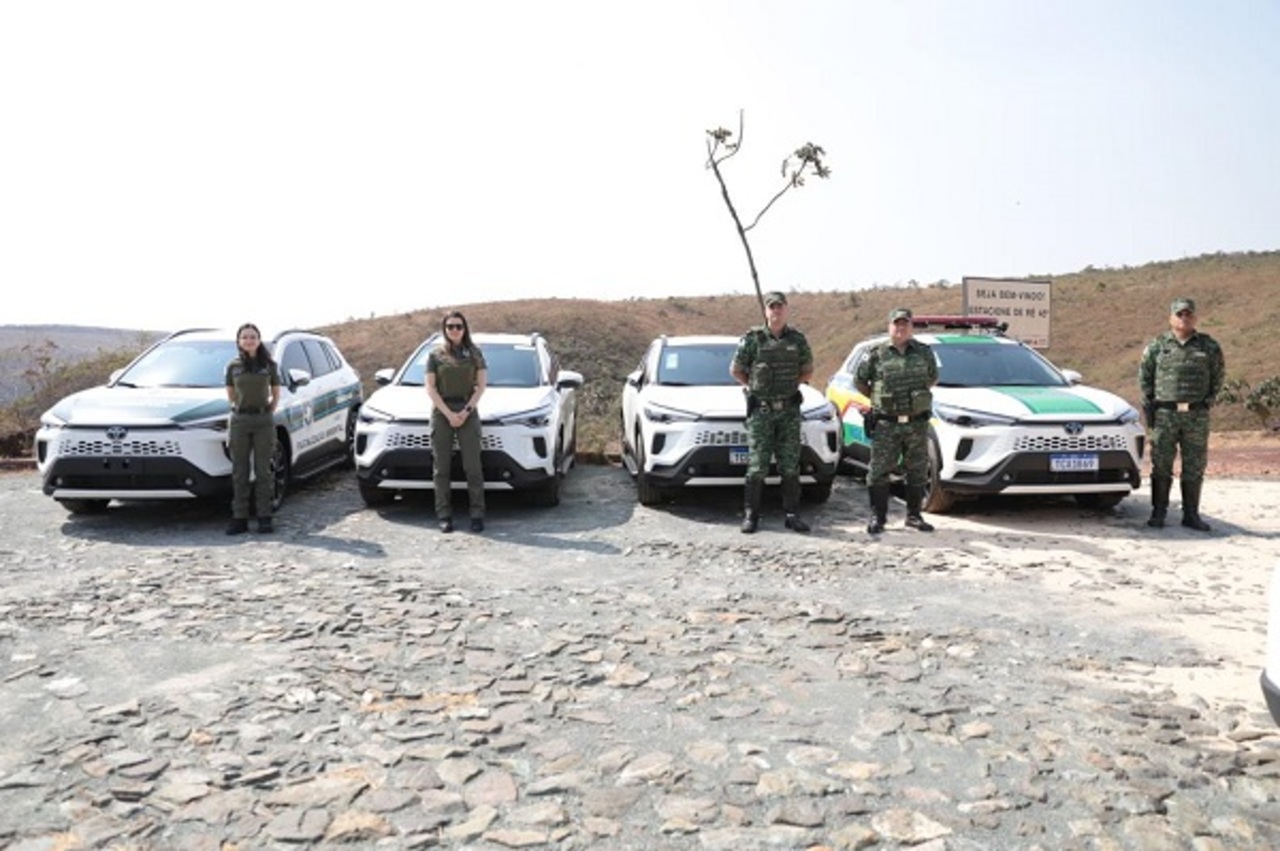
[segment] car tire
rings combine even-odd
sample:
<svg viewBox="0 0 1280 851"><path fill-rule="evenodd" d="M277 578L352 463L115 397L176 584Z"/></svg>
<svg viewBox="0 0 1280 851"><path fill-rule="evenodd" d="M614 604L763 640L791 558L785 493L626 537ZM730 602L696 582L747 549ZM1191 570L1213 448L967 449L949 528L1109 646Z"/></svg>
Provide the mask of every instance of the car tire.
<svg viewBox="0 0 1280 851"><path fill-rule="evenodd" d="M271 514L278 512L284 501L289 486L291 474L291 450L288 439L285 435L278 433L273 454L271 468L273 481L272 483Z"/></svg>
<svg viewBox="0 0 1280 851"><path fill-rule="evenodd" d="M379 487L374 483L361 479L357 479L358 488L361 499L367 507L379 507L387 505L394 501L394 492Z"/></svg>
<svg viewBox="0 0 1280 851"><path fill-rule="evenodd" d="M355 448L356 434L359 416L359 407L351 407L348 412L345 428L343 449L344 455L343 469L355 469Z"/></svg>
<svg viewBox="0 0 1280 851"><path fill-rule="evenodd" d="M638 502L642 505L649 506L657 504L663 501L663 491L651 482L650 477L644 472L645 458L645 452L641 434L637 431L635 439L635 454L637 470L635 478Z"/></svg>
<svg viewBox="0 0 1280 851"><path fill-rule="evenodd" d="M1126 497L1128 493L1118 492L1102 492L1100 493L1083 493L1074 495L1074 499L1080 507L1092 510L1104 511L1114 508Z"/></svg>
<svg viewBox="0 0 1280 851"><path fill-rule="evenodd" d="M922 507L924 511L940 514L948 512L955 505L955 496L942 488L940 483L941 459L941 453L936 439L931 433L928 440L928 467Z"/></svg>
<svg viewBox="0 0 1280 851"><path fill-rule="evenodd" d="M70 498L57 500L68 512L78 515L87 515L104 513L108 508L110 499L91 499Z"/></svg>

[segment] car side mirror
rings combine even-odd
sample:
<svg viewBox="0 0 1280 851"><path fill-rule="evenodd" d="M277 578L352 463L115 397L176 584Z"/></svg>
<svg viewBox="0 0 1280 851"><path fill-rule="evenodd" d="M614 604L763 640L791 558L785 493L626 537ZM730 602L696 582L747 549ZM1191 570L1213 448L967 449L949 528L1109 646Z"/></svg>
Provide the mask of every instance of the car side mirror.
<svg viewBox="0 0 1280 851"><path fill-rule="evenodd" d="M1062 371L1063 376L1071 385L1075 385L1081 383L1083 379L1082 374L1074 370L1067 369Z"/></svg>
<svg viewBox="0 0 1280 851"><path fill-rule="evenodd" d="M641 371L637 370L628 374L626 380L629 385L635 388L639 388L643 383L643 375Z"/></svg>
<svg viewBox="0 0 1280 851"><path fill-rule="evenodd" d="M291 391L299 387L304 386L310 383L312 377L310 373L305 370L297 368L292 368L288 370L288 382Z"/></svg>
<svg viewBox="0 0 1280 851"><path fill-rule="evenodd" d="M584 378L580 373L569 370L561 370L557 373L556 382L557 389L578 388L583 384Z"/></svg>
<svg viewBox="0 0 1280 851"><path fill-rule="evenodd" d="M384 386L390 384L394 375L394 369L390 368L378 369L374 374L374 381L380 386Z"/></svg>

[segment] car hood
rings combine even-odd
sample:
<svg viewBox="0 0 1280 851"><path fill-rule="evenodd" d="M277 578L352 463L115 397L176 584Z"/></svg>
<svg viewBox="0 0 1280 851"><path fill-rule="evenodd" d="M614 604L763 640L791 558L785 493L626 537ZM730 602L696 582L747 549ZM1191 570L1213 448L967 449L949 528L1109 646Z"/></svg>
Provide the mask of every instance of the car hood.
<svg viewBox="0 0 1280 851"><path fill-rule="evenodd" d="M87 427L120 425L135 426L157 426L188 423L228 415L231 409L224 388L133 388L116 385L92 388L66 397L49 409L48 414L70 426Z"/></svg>
<svg viewBox="0 0 1280 851"><path fill-rule="evenodd" d="M548 386L528 388L489 387L480 400L479 409L482 420L491 420L531 411L554 402L555 390ZM392 385L379 388L364 403L365 407L379 411L398 420L429 421L431 413L431 402L423 386Z"/></svg>
<svg viewBox="0 0 1280 851"><path fill-rule="evenodd" d="M967 388L935 387L933 391L935 402L947 404L975 412L987 413L1024 421L1050 421L1059 422L1065 419L1084 421L1114 421L1132 409L1128 402L1110 392L1082 385L1060 387L1042 386L1025 387L1021 386Z"/></svg>
<svg viewBox="0 0 1280 851"><path fill-rule="evenodd" d="M668 386L651 384L644 388L642 398L647 402L713 419L744 418L746 414L746 397L741 386ZM802 408L806 411L826 406L829 404L821 392L807 385L801 385L803 400Z"/></svg>

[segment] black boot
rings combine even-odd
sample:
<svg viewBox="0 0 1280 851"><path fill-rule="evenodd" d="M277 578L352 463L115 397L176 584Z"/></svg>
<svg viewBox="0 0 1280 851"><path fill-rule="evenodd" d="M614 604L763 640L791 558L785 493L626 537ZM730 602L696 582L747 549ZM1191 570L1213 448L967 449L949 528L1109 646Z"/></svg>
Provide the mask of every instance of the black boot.
<svg viewBox="0 0 1280 851"><path fill-rule="evenodd" d="M744 488L744 515L740 531L745 534L752 534L758 529L759 513L763 488L763 480L758 478L747 478Z"/></svg>
<svg viewBox="0 0 1280 851"><path fill-rule="evenodd" d="M1182 525L1202 532L1209 532L1212 528L1199 516L1199 507L1203 480L1191 481L1183 479L1181 483L1182 507Z"/></svg>
<svg viewBox="0 0 1280 851"><path fill-rule="evenodd" d="M935 527L923 519L921 512L921 507L923 499L923 488L919 486L912 486L908 485L905 493L907 508L906 526L922 532L933 532Z"/></svg>
<svg viewBox="0 0 1280 851"><path fill-rule="evenodd" d="M890 491L889 485L872 485L868 489L872 515L867 525L867 534L878 535L884 531L887 514Z"/></svg>
<svg viewBox="0 0 1280 851"><path fill-rule="evenodd" d="M783 477L782 484L782 494L785 517L785 524L786 528L802 533L810 532L810 526L799 516L798 512L801 495L801 485L798 476Z"/></svg>
<svg viewBox="0 0 1280 851"><path fill-rule="evenodd" d="M1150 480L1152 513L1146 525L1153 528L1164 528L1166 520L1172 482L1172 478L1153 475Z"/></svg>
<svg viewBox="0 0 1280 851"><path fill-rule="evenodd" d="M247 518L234 518L229 524L226 529L226 535L238 535L248 532L249 527Z"/></svg>

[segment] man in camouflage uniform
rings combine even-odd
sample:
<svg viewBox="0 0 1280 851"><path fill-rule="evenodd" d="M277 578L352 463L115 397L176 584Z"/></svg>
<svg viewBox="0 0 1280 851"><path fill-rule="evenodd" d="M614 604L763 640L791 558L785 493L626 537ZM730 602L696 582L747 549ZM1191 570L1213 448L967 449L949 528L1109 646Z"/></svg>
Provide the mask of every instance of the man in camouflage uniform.
<svg viewBox="0 0 1280 851"><path fill-rule="evenodd" d="M771 459L775 457L781 478L786 527L797 532L808 532L810 527L798 514L800 498L801 401L800 384L808 382L813 372L813 356L805 335L787 325L788 305L784 293L770 292L764 295L764 325L751 329L741 338L730 369L731 376L746 388L748 399L747 421L749 461L745 484L745 508L741 531L750 534L757 530L764 481Z"/></svg>
<svg viewBox="0 0 1280 851"><path fill-rule="evenodd" d="M1169 330L1157 337L1146 346L1140 365L1139 381L1146 421L1150 430L1152 513L1147 525L1154 528L1163 528L1167 516L1175 456L1181 451L1182 526L1209 532L1212 528L1199 516L1199 509L1204 473L1206 468L1211 408L1223 383L1225 370L1224 357L1219 344L1209 336L1196 330L1196 306L1191 298L1178 298L1171 304Z"/></svg>
<svg viewBox="0 0 1280 851"><path fill-rule="evenodd" d="M867 479L872 515L867 526L868 533L874 535L884 531L890 493L889 476L902 459L906 473L907 526L929 533L935 528L922 518L921 509L928 462L928 431L932 408L931 388L938 380L937 362L929 346L913 338L913 313L904 307L889 312L888 339L872 349L856 370L855 383L859 391L871 400L872 410L866 414L867 431L872 440L870 466Z"/></svg>

